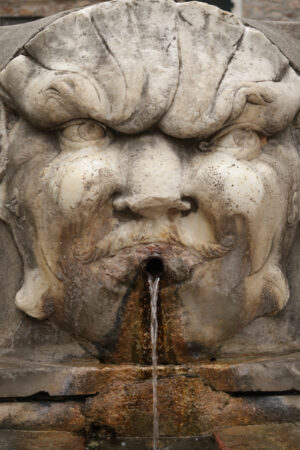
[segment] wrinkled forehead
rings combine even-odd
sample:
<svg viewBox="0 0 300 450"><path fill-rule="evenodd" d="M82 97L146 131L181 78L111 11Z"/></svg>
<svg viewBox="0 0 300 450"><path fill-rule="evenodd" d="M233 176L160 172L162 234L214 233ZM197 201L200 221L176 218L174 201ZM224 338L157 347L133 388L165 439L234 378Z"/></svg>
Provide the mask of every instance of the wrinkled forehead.
<svg viewBox="0 0 300 450"><path fill-rule="evenodd" d="M92 118L122 132L129 133L140 132L156 124L167 134L183 138L207 136L221 128L236 122L271 134L285 128L293 118L300 106L300 78L290 66L286 57L260 32L245 26L234 16L209 5L198 3L177 4L170 0L128 0L107 2L70 13L52 23L34 36L24 47L24 52L10 61L0 75L0 81L10 101L19 112L38 127L52 128L76 118Z"/></svg>

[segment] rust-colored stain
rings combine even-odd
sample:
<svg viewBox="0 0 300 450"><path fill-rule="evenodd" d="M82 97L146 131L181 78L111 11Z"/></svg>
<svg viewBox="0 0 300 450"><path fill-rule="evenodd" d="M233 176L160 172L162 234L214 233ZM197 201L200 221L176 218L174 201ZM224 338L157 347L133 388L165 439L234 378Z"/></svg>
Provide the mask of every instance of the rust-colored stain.
<svg viewBox="0 0 300 450"><path fill-rule="evenodd" d="M151 346L150 323L151 315L150 298L146 274L141 273L136 281L135 286L128 297L117 342L115 351L112 356L112 362L119 363L131 361L137 363L148 364L152 364L151 351ZM175 292L175 287L169 285L163 276L160 282L160 287L157 310L158 316L158 328L157 351L159 363L175 363L178 361L183 362L187 361L187 351L183 333L183 328L178 311L178 307Z"/></svg>
<svg viewBox="0 0 300 450"><path fill-rule="evenodd" d="M158 386L158 403L160 426L160 432L162 436L195 436L205 433L212 433L221 428L289 421L291 417L279 398L275 399L266 397L261 400L244 397L233 397L227 393L214 391L199 378L173 374L175 375L164 377L159 377ZM152 383L151 378L143 376L134 378L126 368L111 376L103 377L98 396L87 400L85 414L89 423L98 425L101 434L112 430L116 435L125 436L152 436Z"/></svg>
<svg viewBox="0 0 300 450"><path fill-rule="evenodd" d="M218 443L219 449L220 450L226 450L226 447L224 443L218 433L215 433L214 435L217 445Z"/></svg>
<svg viewBox="0 0 300 450"><path fill-rule="evenodd" d="M136 282L134 287L128 296L116 346L112 358L115 363L130 361L136 362L151 363L151 350L150 327L150 301L148 297L148 291L143 275L140 274Z"/></svg>

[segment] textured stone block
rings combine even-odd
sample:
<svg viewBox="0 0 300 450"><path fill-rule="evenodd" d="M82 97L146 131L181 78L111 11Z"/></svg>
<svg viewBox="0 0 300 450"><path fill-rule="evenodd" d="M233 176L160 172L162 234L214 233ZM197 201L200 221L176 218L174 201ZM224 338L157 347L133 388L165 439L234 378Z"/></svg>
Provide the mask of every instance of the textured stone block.
<svg viewBox="0 0 300 450"><path fill-rule="evenodd" d="M180 375L158 380L158 405L161 436L195 436L205 433L210 433L224 427L259 424L264 424L300 421L300 396L275 395L271 396L231 396L227 393L214 391L196 378L188 378ZM87 400L85 414L89 422L99 427L100 434L115 433L120 436L152 436L152 380L135 382L129 379L125 382L117 378L111 385L105 384L99 391L99 395Z"/></svg>
<svg viewBox="0 0 300 450"><path fill-rule="evenodd" d="M152 438L116 438L104 439L97 437L87 437L87 450L125 450L123 449L132 450L152 450ZM166 450L219 450L220 448L216 441L212 436L208 437L184 438L160 438L158 441L158 448Z"/></svg>
<svg viewBox="0 0 300 450"><path fill-rule="evenodd" d="M84 429L85 419L81 411L82 403L67 401L59 403L48 401L6 402L0 402L0 429L5 429L41 431L53 430L60 431L79 431Z"/></svg>
<svg viewBox="0 0 300 450"><path fill-rule="evenodd" d="M54 365L22 363L15 367L12 362L3 364L0 373L0 394L6 402L0 404L1 428L36 430L56 430L79 431L85 429L98 429L100 436L114 435L121 436L152 436L152 370L151 366L84 364L58 364ZM287 390L294 390L298 387L297 360L290 357L256 359L249 361L225 361L179 366L158 366L158 406L160 418L160 431L163 436L197 436L203 433L211 433L223 427L290 422L299 421L300 395L286 395ZM36 397L14 403L8 403L14 398L38 393ZM68 396L80 395L77 401L69 401ZM271 392L267 396L262 390Z"/></svg>
<svg viewBox="0 0 300 450"><path fill-rule="evenodd" d="M1 450L71 450L84 450L85 446L84 437L74 433L49 431L51 432L26 431L6 430L0 430L0 446Z"/></svg>
<svg viewBox="0 0 300 450"><path fill-rule="evenodd" d="M215 436L217 442L220 450L237 450L241 449L246 450L295 450L299 448L300 438L300 423L294 424L284 424L262 425L238 427L234 427L219 431Z"/></svg>

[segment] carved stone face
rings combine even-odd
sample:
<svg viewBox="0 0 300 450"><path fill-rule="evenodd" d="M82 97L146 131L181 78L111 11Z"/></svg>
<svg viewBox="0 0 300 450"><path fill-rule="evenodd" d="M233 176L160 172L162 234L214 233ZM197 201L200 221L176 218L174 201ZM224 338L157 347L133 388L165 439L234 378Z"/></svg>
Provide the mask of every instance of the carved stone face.
<svg viewBox="0 0 300 450"><path fill-rule="evenodd" d="M49 318L71 333L90 351L106 361L146 361L149 342L149 305L145 267L148 258L159 257L164 266L159 301L159 352L161 361L172 362L186 361L213 353L229 337L260 315L276 313L284 307L289 295L283 267L298 222L299 159L290 128L300 105L300 79L283 54L261 32L246 27L231 15L204 4L177 4L170 1L124 1L105 3L68 14L49 25L26 44L23 53L13 58L0 74L4 102L19 114L8 136L8 165L1 187L2 217L10 226L24 262L24 282L16 297L16 306L37 319Z"/></svg>

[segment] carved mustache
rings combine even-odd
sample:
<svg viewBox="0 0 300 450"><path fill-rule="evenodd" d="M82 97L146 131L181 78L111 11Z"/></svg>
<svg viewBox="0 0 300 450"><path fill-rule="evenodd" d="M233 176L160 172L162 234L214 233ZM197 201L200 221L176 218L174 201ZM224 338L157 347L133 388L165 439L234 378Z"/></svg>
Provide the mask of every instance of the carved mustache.
<svg viewBox="0 0 300 450"><path fill-rule="evenodd" d="M174 245L183 247L188 249L199 257L206 259L211 259L225 256L230 250L232 246L226 246L213 242L207 242L191 240L188 235L185 235L179 228L173 224L150 221L142 221L134 223L132 221L121 226L107 235L102 239L94 243L88 237L73 247L73 255L76 260L86 264L93 262L108 256L114 256L121 250L139 245L155 244L157 245L162 244L170 246Z"/></svg>

